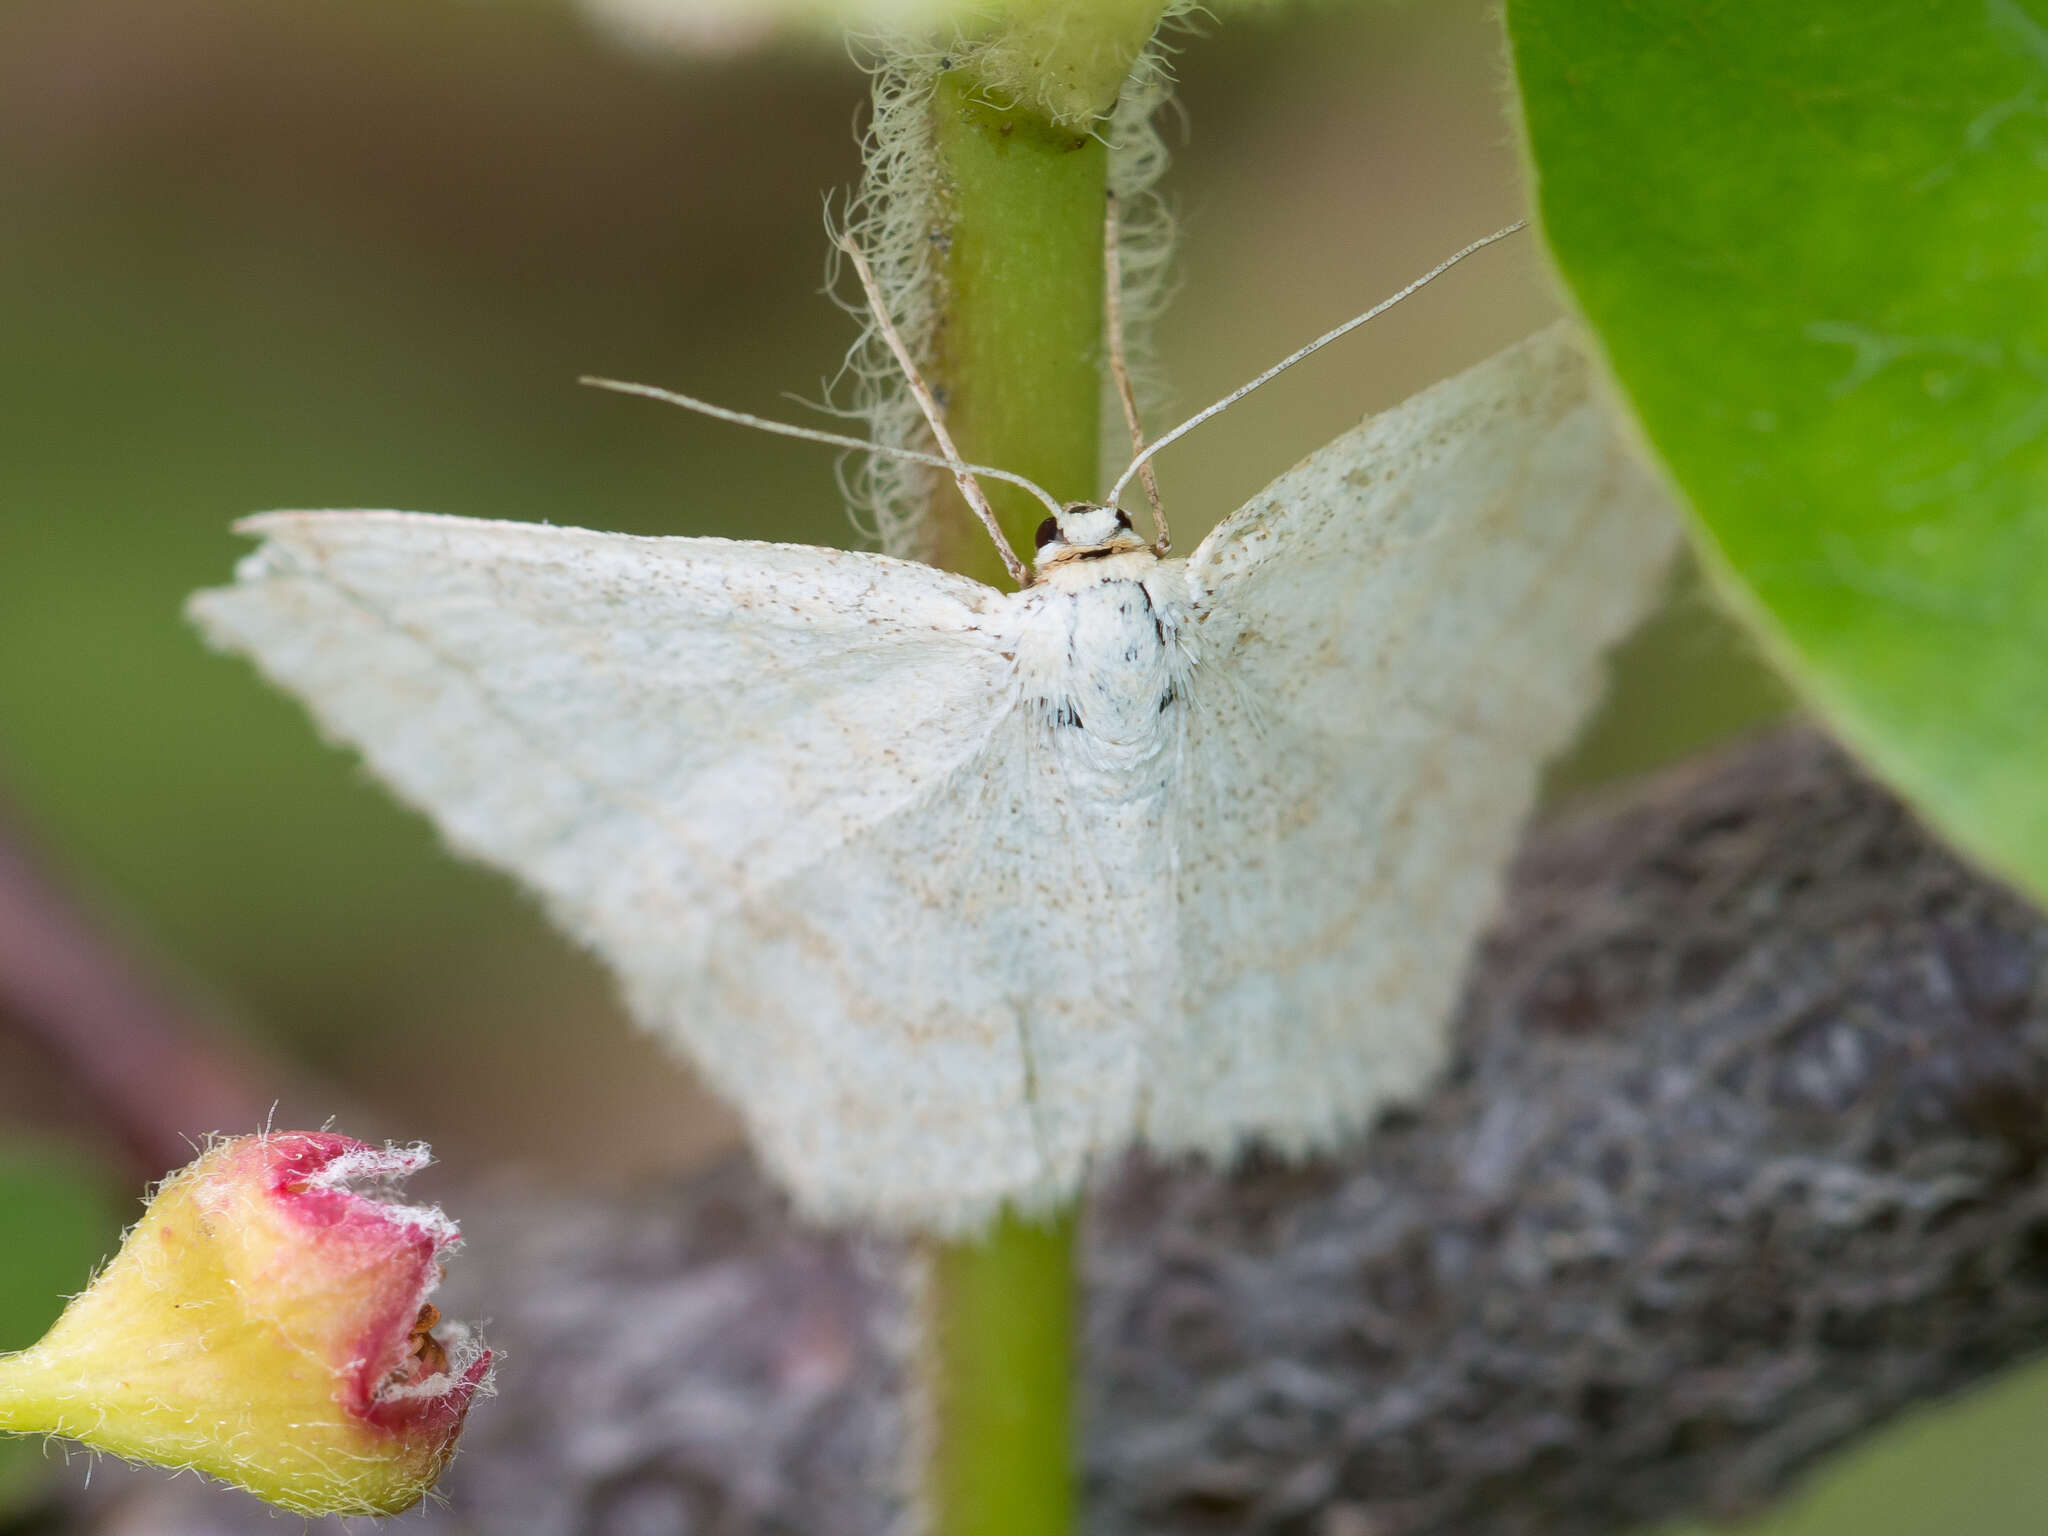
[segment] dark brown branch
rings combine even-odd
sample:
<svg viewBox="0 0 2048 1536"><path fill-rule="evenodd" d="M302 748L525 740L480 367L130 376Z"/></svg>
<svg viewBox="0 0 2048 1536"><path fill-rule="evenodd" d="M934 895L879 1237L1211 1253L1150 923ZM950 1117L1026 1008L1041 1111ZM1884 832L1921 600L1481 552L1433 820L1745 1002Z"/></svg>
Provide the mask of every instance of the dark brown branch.
<svg viewBox="0 0 2048 1536"><path fill-rule="evenodd" d="M1957 1389L2048 1341L2048 927L2019 901L1964 869L1818 741L1793 734L1662 779L1633 799L1542 833L1523 861L1465 1010L1457 1069L1435 1095L1335 1164L1213 1173L1133 1166L1095 1204L1090 1249L1088 1478L1095 1532L1571 1536L1759 1505L1819 1456L1917 1400ZM879 1536L892 1515L902 1318L888 1253L793 1231L754 1175L740 1167L629 1203L470 1202L456 1309L490 1313L508 1354L500 1399L482 1406L447 1487L453 1508L409 1529L547 1534L653 1530ZM162 1509L156 1529L270 1530L253 1503L220 1497L204 1525ZM132 1497L191 1502L196 1485L122 1480Z"/></svg>

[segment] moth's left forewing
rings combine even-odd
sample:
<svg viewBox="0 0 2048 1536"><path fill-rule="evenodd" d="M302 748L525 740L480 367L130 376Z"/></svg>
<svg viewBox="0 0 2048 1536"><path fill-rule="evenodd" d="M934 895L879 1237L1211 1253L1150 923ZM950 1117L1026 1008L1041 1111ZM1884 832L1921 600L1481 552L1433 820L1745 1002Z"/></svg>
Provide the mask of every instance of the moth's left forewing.
<svg viewBox="0 0 2048 1536"><path fill-rule="evenodd" d="M1663 494L1613 431L1572 337L1556 327L1376 418L1311 455L1220 526L1187 562L1186 580L1200 707L1190 711L1178 806L1181 1038L1162 1051L1149 1134L1156 1143L1224 1152L1253 1137L1298 1150L1325 1143L1426 1084L1444 1058L1456 994L1548 757L1570 740L1603 689L1603 652L1655 603L1678 535Z"/></svg>
<svg viewBox="0 0 2048 1536"><path fill-rule="evenodd" d="M568 528L392 513L271 514L246 526L265 540L229 587L197 595L191 611L217 645L248 655L407 802L433 818L455 850L512 874L541 896L559 923L612 966L639 1021L688 1055L746 1117L757 1145L808 1211L935 1226L982 1216L1009 1192L1045 1185L1018 1036L999 1005L966 1008L955 972L986 872L975 861L982 759L1014 708L1014 602L960 576L875 555L710 539L647 539ZM918 1158L919 1134L948 1154Z"/></svg>

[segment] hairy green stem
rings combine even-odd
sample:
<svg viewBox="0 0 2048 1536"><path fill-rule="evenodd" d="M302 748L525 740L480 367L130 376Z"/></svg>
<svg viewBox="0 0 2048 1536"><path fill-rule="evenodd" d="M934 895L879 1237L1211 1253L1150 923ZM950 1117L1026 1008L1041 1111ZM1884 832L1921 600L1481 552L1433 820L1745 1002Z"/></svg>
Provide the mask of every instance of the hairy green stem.
<svg viewBox="0 0 2048 1536"><path fill-rule="evenodd" d="M934 96L936 141L948 196L946 294L934 370L946 401L947 423L966 459L1023 473L1062 500L1089 499L1098 494L1103 288L1103 231L1108 156L1101 140L1079 130L1057 127L1026 109L997 107L980 97L964 70L941 75ZM979 528L950 507L940 518L940 563L999 585L1004 581L1000 560ZM1011 542L1028 561L1044 507L1020 488L994 483L984 487Z"/></svg>
<svg viewBox="0 0 2048 1536"><path fill-rule="evenodd" d="M936 140L947 193L946 289L935 370L951 429L965 458L1026 474L1062 500L1091 498L1098 492L1106 152L1099 138L1054 124L1026 109L993 105L962 70L940 77L934 96ZM925 1321L931 1448L924 1492L933 1536L1063 1536L1073 1528L1074 1210L1040 1223L1007 1213L982 1238L934 1246ZM1004 584L1003 565L981 529L950 506L940 519L940 562L993 583ZM1005 533L1028 561L1044 507L1022 490L992 483L986 487Z"/></svg>

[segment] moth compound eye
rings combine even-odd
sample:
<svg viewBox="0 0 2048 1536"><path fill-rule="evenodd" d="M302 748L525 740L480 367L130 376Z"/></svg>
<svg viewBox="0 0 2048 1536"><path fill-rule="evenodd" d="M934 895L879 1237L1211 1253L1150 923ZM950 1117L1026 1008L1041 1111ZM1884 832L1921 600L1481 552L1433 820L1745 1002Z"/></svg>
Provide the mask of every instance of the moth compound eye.
<svg viewBox="0 0 2048 1536"><path fill-rule="evenodd" d="M1049 515L1038 526L1035 536L1035 547L1041 550L1060 536L1057 518Z"/></svg>
<svg viewBox="0 0 2048 1536"><path fill-rule="evenodd" d="M1132 531L1132 523L1128 513L1119 507L1116 511L1116 521L1119 529L1126 532Z"/></svg>

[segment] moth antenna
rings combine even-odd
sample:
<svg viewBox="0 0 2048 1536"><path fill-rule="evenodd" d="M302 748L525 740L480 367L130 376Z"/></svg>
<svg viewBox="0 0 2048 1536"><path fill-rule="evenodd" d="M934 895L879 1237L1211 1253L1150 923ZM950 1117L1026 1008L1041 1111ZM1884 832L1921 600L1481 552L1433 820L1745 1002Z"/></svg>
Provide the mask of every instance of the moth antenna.
<svg viewBox="0 0 2048 1536"><path fill-rule="evenodd" d="M1119 204L1113 190L1108 193L1105 220L1105 286L1110 369L1130 434L1141 480L1151 506L1157 534L1155 550L1162 557L1172 549L1167 521L1153 468L1144 456L1146 446L1130 379L1124 346L1119 235Z"/></svg>
<svg viewBox="0 0 2048 1536"><path fill-rule="evenodd" d="M1139 450L1112 487L1106 502L1113 505L1134 475L1144 472L1151 459L1163 449L1310 355L1385 312L1472 255L1527 227L1527 220L1519 220L1461 248L1391 296L1313 340Z"/></svg>
<svg viewBox="0 0 2048 1536"><path fill-rule="evenodd" d="M1056 514L1062 507L1051 495L1024 476L998 468L964 463L916 450L887 445L829 431L755 416L651 385L594 376L582 376L578 382L583 385L670 403L709 417L775 434L905 460L941 469L960 470L1005 481L1030 492Z"/></svg>
<svg viewBox="0 0 2048 1536"><path fill-rule="evenodd" d="M859 278L880 333L903 372L908 386L923 412L943 455L943 465L951 470L961 492L993 540L1009 574L1021 587L1029 584L1030 575L1000 528L993 509L974 476L988 472L964 463L946 427L938 404L916 367L889 314L878 285L862 252L850 235L842 232L834 241L848 255ZM1030 487L1046 504L1053 505L1051 496L1035 486ZM997 477L1014 482L1019 478L1011 474Z"/></svg>

